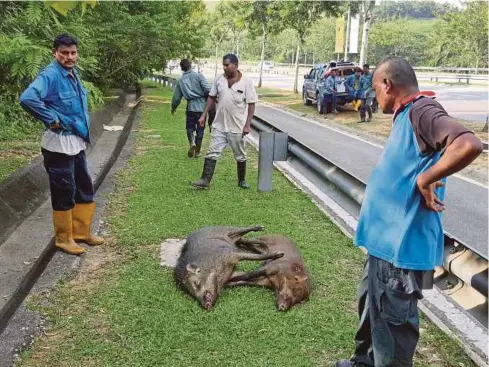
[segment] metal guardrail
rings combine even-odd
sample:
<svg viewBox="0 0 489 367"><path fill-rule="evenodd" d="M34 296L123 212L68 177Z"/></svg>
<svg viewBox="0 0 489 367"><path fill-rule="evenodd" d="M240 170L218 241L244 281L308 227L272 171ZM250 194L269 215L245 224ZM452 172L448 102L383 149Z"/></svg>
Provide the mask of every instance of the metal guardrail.
<svg viewBox="0 0 489 367"><path fill-rule="evenodd" d="M324 157L289 136L288 147L289 154L295 157L324 180L333 184L345 195L351 198L357 204L359 209L363 200L366 184L347 172L332 163ZM487 298L488 296L488 276L487 272L488 266L487 260L470 249L451 235L445 232L445 244L444 269L449 272ZM280 132L280 130L262 119L255 117L252 122L252 128L259 132L263 131L267 132L270 131Z"/></svg>
<svg viewBox="0 0 489 367"><path fill-rule="evenodd" d="M489 81L489 75L479 75L461 74L463 75L457 74L444 74L442 75L417 75L417 79L428 79L433 82L437 82L445 80L457 80L460 84L464 79L466 84L470 84L470 81Z"/></svg>
<svg viewBox="0 0 489 367"><path fill-rule="evenodd" d="M176 78L160 75L154 75L149 79L151 79L156 82L165 86L169 87L173 89L175 87L177 80Z"/></svg>

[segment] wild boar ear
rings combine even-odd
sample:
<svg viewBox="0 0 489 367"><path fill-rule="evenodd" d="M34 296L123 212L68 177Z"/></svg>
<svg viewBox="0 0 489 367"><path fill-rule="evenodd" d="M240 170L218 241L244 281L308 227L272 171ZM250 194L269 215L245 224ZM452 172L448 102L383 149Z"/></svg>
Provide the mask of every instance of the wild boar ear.
<svg viewBox="0 0 489 367"><path fill-rule="evenodd" d="M306 275L296 275L295 278L298 282L303 282L307 280L308 278L308 276Z"/></svg>
<svg viewBox="0 0 489 367"><path fill-rule="evenodd" d="M200 270L195 264L191 263L189 264L187 264L186 271L187 269L187 273L199 274Z"/></svg>

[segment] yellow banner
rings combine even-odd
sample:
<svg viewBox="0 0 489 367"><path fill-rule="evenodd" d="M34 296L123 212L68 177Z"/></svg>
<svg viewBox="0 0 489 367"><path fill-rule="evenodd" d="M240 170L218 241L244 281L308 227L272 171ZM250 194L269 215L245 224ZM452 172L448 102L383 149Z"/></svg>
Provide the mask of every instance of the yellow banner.
<svg viewBox="0 0 489 367"><path fill-rule="evenodd" d="M344 52L344 48L345 38L344 40L345 34L345 19L343 18L338 18L336 21L336 32L335 49L335 53L342 53Z"/></svg>

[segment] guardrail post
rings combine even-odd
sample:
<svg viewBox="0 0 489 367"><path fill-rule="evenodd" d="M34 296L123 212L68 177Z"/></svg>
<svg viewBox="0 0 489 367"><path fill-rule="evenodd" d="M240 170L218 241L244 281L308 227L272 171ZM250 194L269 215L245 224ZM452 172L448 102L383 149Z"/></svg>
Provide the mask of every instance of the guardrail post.
<svg viewBox="0 0 489 367"><path fill-rule="evenodd" d="M259 150L258 185L258 191L264 192L268 192L272 190L273 161L285 161L287 158L287 152L288 134L280 132L260 132L259 137Z"/></svg>

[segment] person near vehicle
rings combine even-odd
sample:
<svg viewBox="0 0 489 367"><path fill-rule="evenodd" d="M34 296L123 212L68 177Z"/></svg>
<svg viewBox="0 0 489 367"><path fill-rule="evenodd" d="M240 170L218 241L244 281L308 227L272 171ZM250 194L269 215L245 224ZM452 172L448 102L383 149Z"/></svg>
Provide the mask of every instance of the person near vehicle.
<svg viewBox="0 0 489 367"><path fill-rule="evenodd" d="M357 68L354 73L347 78L345 84L347 90L352 101L351 103L355 111L358 111L361 104L362 96L361 76L361 71Z"/></svg>
<svg viewBox="0 0 489 367"><path fill-rule="evenodd" d="M372 73L370 72L370 68L368 64L363 64L363 74L360 80L362 94L361 103L360 115L361 121L359 122L370 122L372 118L372 108L373 100L375 97L375 91L372 87ZM368 114L368 117L365 116Z"/></svg>
<svg viewBox="0 0 489 367"><path fill-rule="evenodd" d="M90 229L95 210L94 189L87 167L85 152L86 144L90 143L89 130L89 117L86 90L82 84L75 66L78 59L77 41L71 36L64 34L55 38L52 52L55 60L40 72L36 78L20 96L20 105L45 125L46 129L43 134L41 143L44 165L49 177L56 247L70 254L81 254L85 252L84 247L78 245L75 240L91 245L101 245L104 240L91 234Z"/></svg>
<svg viewBox="0 0 489 367"><path fill-rule="evenodd" d="M322 92L323 96L319 99L322 100L323 107L325 118L326 116L328 107L331 102L332 108L332 112L335 114L339 113L336 108L336 95L338 79L337 76L337 71L333 69L330 74L325 80L322 86Z"/></svg>
<svg viewBox="0 0 489 367"><path fill-rule="evenodd" d="M443 203L446 177L455 173L470 164L482 151L482 145L478 138L446 113L443 107L435 101L433 92L420 92L414 70L404 58L390 57L380 62L373 75L373 84L379 104L384 113L394 114L392 130L387 140L382 154L368 181L355 237L355 244L369 251L358 293L359 327L355 337L355 352L351 359L337 362L336 367L369 366L381 367L394 366L411 366L419 336L418 300L422 298L423 278L427 276L433 277L433 269L443 264L444 234L440 217L445 207Z"/></svg>
<svg viewBox="0 0 489 367"><path fill-rule="evenodd" d="M205 126L199 126L198 121L204 110L206 102L206 98L210 90L208 82L204 75L193 70L191 63L188 59L181 59L180 66L183 73L182 77L178 80L173 94L171 112L173 116L183 97L187 100L186 115L186 129L189 146L187 154L189 158L194 157L199 158L205 130Z"/></svg>
<svg viewBox="0 0 489 367"><path fill-rule="evenodd" d="M230 145L237 163L238 187L245 189L249 188L246 182L246 155L244 138L250 131L251 121L254 114L255 104L258 100L252 80L243 75L238 69L238 57L233 54L228 54L223 57L223 65L224 73L216 78L211 88L205 109L198 123L203 126L206 116L215 104L216 99L219 100L211 134L211 140L207 155L205 159L201 179L190 184L196 187L205 189L209 188L214 172L217 160L220 158L225 147Z"/></svg>

